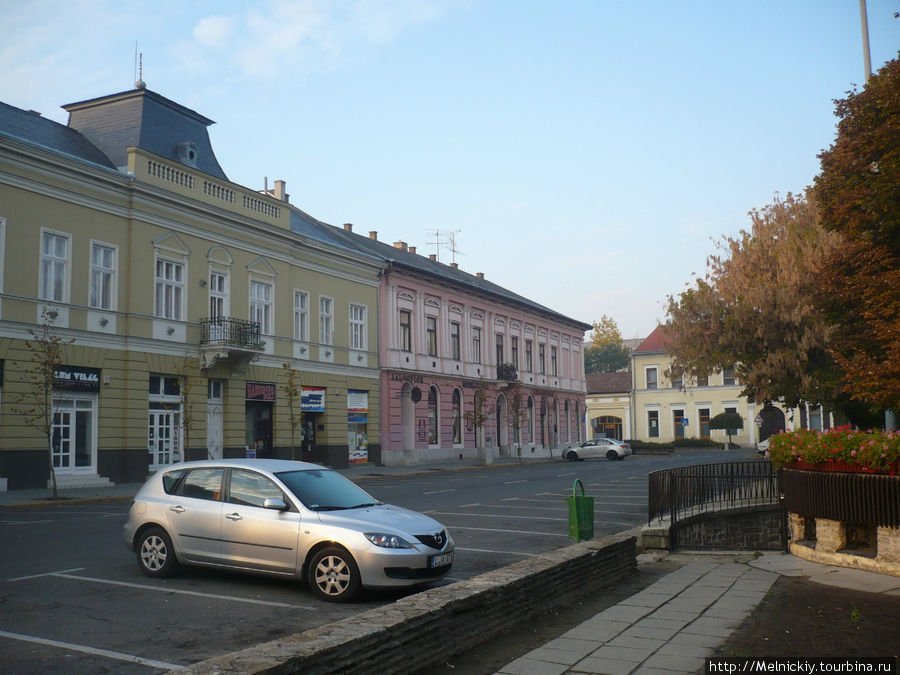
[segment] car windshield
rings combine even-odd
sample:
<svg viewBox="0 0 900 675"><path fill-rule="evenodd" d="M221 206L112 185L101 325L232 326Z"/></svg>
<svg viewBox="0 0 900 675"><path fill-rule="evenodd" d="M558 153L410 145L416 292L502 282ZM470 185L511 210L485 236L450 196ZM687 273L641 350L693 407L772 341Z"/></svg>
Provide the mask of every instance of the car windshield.
<svg viewBox="0 0 900 675"><path fill-rule="evenodd" d="M354 509L382 504L349 480L332 470L302 470L278 473L276 475L307 508L318 511Z"/></svg>

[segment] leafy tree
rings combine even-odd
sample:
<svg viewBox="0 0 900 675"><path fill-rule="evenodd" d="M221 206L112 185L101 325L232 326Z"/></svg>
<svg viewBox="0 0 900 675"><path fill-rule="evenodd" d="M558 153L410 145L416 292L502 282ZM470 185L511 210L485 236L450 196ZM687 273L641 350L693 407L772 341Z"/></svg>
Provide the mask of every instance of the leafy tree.
<svg viewBox="0 0 900 675"><path fill-rule="evenodd" d="M853 90L843 99L835 101L838 124L837 138L830 148L819 155L822 170L815 180L815 193L824 227L843 236L843 245L830 251L823 264L820 301L829 323L836 329L829 348L844 372L844 383L849 392L873 406L900 409L900 187L900 60L895 59L887 63L860 92Z"/></svg>
<svg viewBox="0 0 900 675"><path fill-rule="evenodd" d="M63 353L66 346L72 344L75 340L62 338L53 332L53 318L46 306L42 311L40 324L38 330L28 329L31 339L25 340L25 346L31 357L28 364L23 367L25 391L15 395L13 410L26 425L36 430L46 439L53 498L58 498L58 490L53 453L54 442L59 443L60 439L54 435L54 423L58 414L54 407L53 390L56 372L63 364Z"/></svg>
<svg viewBox="0 0 900 675"><path fill-rule="evenodd" d="M750 211L751 231L741 231L736 238L725 238L718 244L722 254L709 257L707 275L676 297L668 297L667 348L674 357L673 370L681 369L686 375L700 375L733 366L744 387L743 394L752 402L782 401L790 407L805 401L812 403L833 403L840 398L839 373L827 351L830 332L815 299L819 280L818 261L838 247L841 237L818 226L816 207L807 195L788 194L762 209Z"/></svg>
<svg viewBox="0 0 900 675"><path fill-rule="evenodd" d="M627 367L630 360L630 352L625 345L617 324L610 316L603 315L599 322L593 322L594 328L584 349L585 373L616 372Z"/></svg>
<svg viewBox="0 0 900 675"><path fill-rule="evenodd" d="M178 380L181 406L181 424L183 432L184 452L184 460L189 459L188 454L190 446L189 438L194 426L196 411L195 389L202 385L198 359L186 354L176 365L175 373ZM212 457L207 447L208 458ZM177 447L173 450L178 451Z"/></svg>
<svg viewBox="0 0 900 675"><path fill-rule="evenodd" d="M487 389L484 383L479 380L474 393L472 410L464 412L463 417L468 427L474 429L476 447L481 447L479 444L483 442L483 435L480 433L489 417L489 411L487 403Z"/></svg>
<svg viewBox="0 0 900 675"><path fill-rule="evenodd" d="M287 379L286 383L282 385L282 389L287 399L288 407L289 422L291 431L291 458L296 460L295 451L295 431L301 420L301 390L297 380L297 373L288 362L283 362L282 366L287 375Z"/></svg>
<svg viewBox="0 0 900 675"><path fill-rule="evenodd" d="M728 442L731 446L732 434L732 430L743 429L743 419L739 413L735 412L721 412L709 420L709 428L713 430L726 430L728 437Z"/></svg>
<svg viewBox="0 0 900 675"><path fill-rule="evenodd" d="M507 413L508 421L513 430L516 448L520 448L521 444L521 439L520 432L527 413L526 400L518 383L515 383L507 389L508 396L507 403Z"/></svg>
<svg viewBox="0 0 900 675"><path fill-rule="evenodd" d="M585 373L600 373L620 371L628 367L630 360L630 350L623 344L616 344L610 343L600 346L595 346L589 343L584 349Z"/></svg>

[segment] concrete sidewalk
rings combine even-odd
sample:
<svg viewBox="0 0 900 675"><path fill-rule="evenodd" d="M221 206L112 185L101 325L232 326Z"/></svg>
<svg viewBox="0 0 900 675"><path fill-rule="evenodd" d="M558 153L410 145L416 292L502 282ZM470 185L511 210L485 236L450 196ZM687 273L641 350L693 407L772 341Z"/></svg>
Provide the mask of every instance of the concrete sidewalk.
<svg viewBox="0 0 900 675"><path fill-rule="evenodd" d="M643 675L703 672L704 662L740 625L764 597L779 576L802 576L818 583L874 593L886 593L900 597L900 578L869 572L809 562L788 554L770 553L757 557L744 553L687 553L669 555L669 560L683 562L684 566L660 579L640 592L600 613L564 634L501 668L498 673L505 675L555 675L565 673L639 674ZM747 558L746 562L733 562L737 558Z"/></svg>

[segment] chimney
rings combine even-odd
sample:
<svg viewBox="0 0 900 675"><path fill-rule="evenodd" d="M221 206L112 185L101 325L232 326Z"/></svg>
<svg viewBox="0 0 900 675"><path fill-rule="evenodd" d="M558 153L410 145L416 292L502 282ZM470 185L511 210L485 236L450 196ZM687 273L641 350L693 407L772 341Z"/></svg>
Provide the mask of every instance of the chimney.
<svg viewBox="0 0 900 675"><path fill-rule="evenodd" d="M477 272L476 274L477 278L482 279L484 279L484 273L482 272Z"/></svg>
<svg viewBox="0 0 900 675"><path fill-rule="evenodd" d="M429 254L429 256L428 256L431 261L436 261L437 259L437 254Z"/></svg>
<svg viewBox="0 0 900 675"><path fill-rule="evenodd" d="M450 262L450 267L454 269L458 269L458 263L454 262Z"/></svg>
<svg viewBox="0 0 900 675"><path fill-rule="evenodd" d="M348 232L352 232L353 227L352 223L345 223L343 226L344 231Z"/></svg>
<svg viewBox="0 0 900 675"><path fill-rule="evenodd" d="M370 231L369 234L369 238L373 240L377 241L378 237L377 235L378 235L377 231Z"/></svg>
<svg viewBox="0 0 900 675"><path fill-rule="evenodd" d="M414 246L409 246L408 249L409 252L413 254L416 254L416 247Z"/></svg>
<svg viewBox="0 0 900 675"><path fill-rule="evenodd" d="M406 242L401 241L397 241L392 245L397 249L399 249L403 251L407 251L407 246Z"/></svg>
<svg viewBox="0 0 900 675"><path fill-rule="evenodd" d="M286 181L282 180L276 180L274 183L274 197L280 201L289 202L289 196L286 192Z"/></svg>

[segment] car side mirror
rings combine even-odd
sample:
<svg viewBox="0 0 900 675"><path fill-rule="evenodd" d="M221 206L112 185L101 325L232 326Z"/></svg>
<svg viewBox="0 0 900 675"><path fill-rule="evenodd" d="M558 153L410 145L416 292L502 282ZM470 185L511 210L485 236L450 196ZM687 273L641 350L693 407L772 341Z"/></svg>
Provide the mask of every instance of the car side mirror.
<svg viewBox="0 0 900 675"><path fill-rule="evenodd" d="M267 509L283 511L288 509L287 505L283 499L279 498L266 498L263 503L263 508Z"/></svg>

